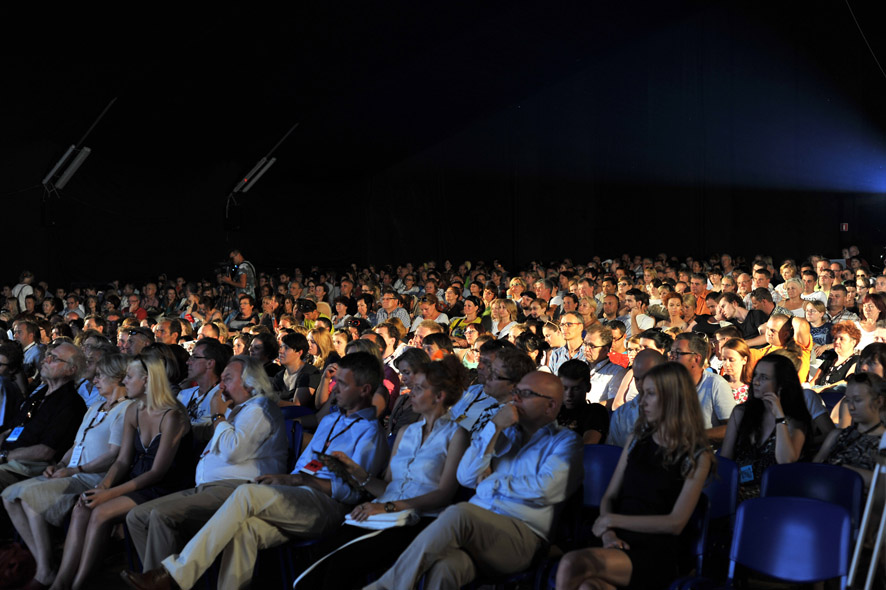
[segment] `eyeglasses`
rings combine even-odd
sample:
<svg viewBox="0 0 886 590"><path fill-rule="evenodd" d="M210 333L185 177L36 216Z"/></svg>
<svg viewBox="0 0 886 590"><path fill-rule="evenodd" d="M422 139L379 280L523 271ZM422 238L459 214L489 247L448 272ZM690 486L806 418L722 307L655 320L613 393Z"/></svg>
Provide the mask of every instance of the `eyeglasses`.
<svg viewBox="0 0 886 590"><path fill-rule="evenodd" d="M53 353L47 353L45 356L45 362L51 363L60 362L66 363L66 364L70 362L70 360L66 360L59 357Z"/></svg>
<svg viewBox="0 0 886 590"><path fill-rule="evenodd" d="M553 399L552 397L537 393L529 389L515 388L512 393L521 399L527 399L533 397L548 399Z"/></svg>
<svg viewBox="0 0 886 590"><path fill-rule="evenodd" d="M583 345L585 348L594 349L602 348L606 346L605 344L601 345L596 345L591 342L587 341L583 341Z"/></svg>
<svg viewBox="0 0 886 590"><path fill-rule="evenodd" d="M209 357L193 354L192 354L190 358L194 360L204 360L209 358Z"/></svg>
<svg viewBox="0 0 886 590"><path fill-rule="evenodd" d="M695 355L699 353L691 352L687 352L671 350L667 355L671 358L678 357L688 355Z"/></svg>
<svg viewBox="0 0 886 590"><path fill-rule="evenodd" d="M494 372L490 372L490 378L493 380L510 382L514 383L514 379L508 377Z"/></svg>
<svg viewBox="0 0 886 590"><path fill-rule="evenodd" d="M573 326L578 326L583 324L576 322L561 322L560 325L561 328Z"/></svg>

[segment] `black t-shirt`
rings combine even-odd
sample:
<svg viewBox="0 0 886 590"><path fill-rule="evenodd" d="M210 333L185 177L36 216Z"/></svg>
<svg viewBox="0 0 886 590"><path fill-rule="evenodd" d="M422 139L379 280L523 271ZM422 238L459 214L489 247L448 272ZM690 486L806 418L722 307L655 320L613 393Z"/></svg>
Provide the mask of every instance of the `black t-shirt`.
<svg viewBox="0 0 886 590"><path fill-rule="evenodd" d="M742 333L744 339L751 339L760 335L758 327L768 321L769 317L766 313L758 310L749 310L744 322L735 321L734 323Z"/></svg>
<svg viewBox="0 0 886 590"><path fill-rule="evenodd" d="M58 461L71 446L87 409L83 400L77 392L73 382L68 382L39 401L46 387L39 387L22 403L12 424L13 427L25 426L15 442L6 441L2 446L3 450L11 450L43 444L55 450L54 460ZM26 414L33 406L32 415L29 420Z"/></svg>
<svg viewBox="0 0 886 590"><path fill-rule="evenodd" d="M701 315L695 317L696 324L693 326L692 331L709 335L713 335L722 326L718 322L714 321L712 324L710 321L713 316L709 315Z"/></svg>
<svg viewBox="0 0 886 590"><path fill-rule="evenodd" d="M604 405L597 403L586 403L572 409L567 409L566 406L562 406L557 418L558 424L575 432L581 437L586 432L590 430L594 430L602 433L602 440L605 441L609 430L609 413Z"/></svg>
<svg viewBox="0 0 886 590"><path fill-rule="evenodd" d="M288 388L285 383L284 378L286 371L285 369L279 371L274 378L274 385L282 400L292 400L297 389L304 387L316 390L322 376L319 370L314 366L310 364L304 364L296 376L294 387Z"/></svg>

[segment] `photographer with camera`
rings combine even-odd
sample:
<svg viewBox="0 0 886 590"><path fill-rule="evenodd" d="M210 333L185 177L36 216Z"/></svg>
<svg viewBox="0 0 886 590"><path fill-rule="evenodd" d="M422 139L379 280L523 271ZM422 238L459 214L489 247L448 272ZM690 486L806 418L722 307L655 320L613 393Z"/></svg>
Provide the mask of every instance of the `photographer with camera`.
<svg viewBox="0 0 886 590"><path fill-rule="evenodd" d="M235 288L235 294L237 299L244 294L249 296L255 299L256 274L254 266L244 258L240 250L234 248L229 255L231 262L233 279L220 273L217 276L219 283L231 286Z"/></svg>

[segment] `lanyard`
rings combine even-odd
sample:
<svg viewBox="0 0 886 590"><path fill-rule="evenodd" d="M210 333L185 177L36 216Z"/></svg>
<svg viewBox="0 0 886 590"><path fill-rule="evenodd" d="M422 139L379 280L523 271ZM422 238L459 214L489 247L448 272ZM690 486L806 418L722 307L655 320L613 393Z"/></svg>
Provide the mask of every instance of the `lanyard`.
<svg viewBox="0 0 886 590"><path fill-rule="evenodd" d="M45 388L44 388L33 394L24 402L22 404L20 408L20 412L25 412L25 419L18 426L24 426L29 422L45 401L46 397ZM26 406L29 408L25 411Z"/></svg>
<svg viewBox="0 0 886 590"><path fill-rule="evenodd" d="M211 393L215 387L212 387L205 393L201 396L197 397L197 395L193 396L189 401L187 407L187 412L192 422L198 419L197 413L199 406L203 401L209 393ZM199 387L196 393L199 394Z"/></svg>
<svg viewBox="0 0 886 590"><path fill-rule="evenodd" d="M453 421L459 422L466 418L471 407L483 397L487 396L484 394L478 394L476 398L468 405L458 418Z"/></svg>
<svg viewBox="0 0 886 590"><path fill-rule="evenodd" d="M359 419L358 417L353 421L349 424L337 434L333 437L332 435L335 429L343 414L339 414L339 415L329 433L324 444L323 449L324 454L332 442L337 438L342 435L354 425Z"/></svg>
<svg viewBox="0 0 886 590"><path fill-rule="evenodd" d="M101 410L95 414L89 424L83 432L83 435L76 445L82 444L85 439L88 432L102 423L107 414L124 398L119 398L112 403L111 403L107 410Z"/></svg>

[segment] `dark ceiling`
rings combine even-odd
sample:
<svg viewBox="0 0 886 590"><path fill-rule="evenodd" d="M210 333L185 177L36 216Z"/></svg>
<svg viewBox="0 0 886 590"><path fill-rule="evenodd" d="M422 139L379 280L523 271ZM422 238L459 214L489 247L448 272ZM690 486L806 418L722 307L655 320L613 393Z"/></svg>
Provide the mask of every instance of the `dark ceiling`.
<svg viewBox="0 0 886 590"><path fill-rule="evenodd" d="M332 195L378 175L468 129L483 142L477 124L598 67L607 76L591 82L608 107L635 102L637 89L648 97L625 116L677 105L706 139L719 120L704 92L720 76L726 83L717 89L732 100L728 109L735 113L747 86L768 84L794 95L810 92L794 70L808 68L823 88L836 88L835 97L849 104L869 133L882 140L886 126L886 83L853 22L846 3L827 0L772 2L704 1L660 2L646 0L622 2L346 3L293 3L285 8L260 6L201 9L185 5L89 12L90 8L9 9L2 42L5 82L0 124L0 191L20 214L43 221L41 238L57 237L89 224L85 214L107 226L121 219L138 226L181 213L185 222L210 217L213 228L221 225L220 212L228 190L297 122L299 126L274 154L280 160L249 196L257 203L282 203L301 186L326 187L316 193ZM70 143L75 143L113 97L118 99L85 142L94 152L66 190L59 209L47 221L39 181ZM694 43L704 51L728 44L727 58L754 52L761 56L738 65L699 55L697 73L685 58L656 81L653 68L667 56L651 55L651 47L684 55L693 51ZM855 1L851 3L875 54L886 56L881 3ZM656 86L678 86L695 77L709 85L692 90L707 111L700 123L694 105L657 104ZM676 150L640 127L639 137L657 145L643 147L659 161L654 181L677 186L685 180L666 156ZM641 161L629 148L624 155L603 146L619 175L595 168L596 183L625 183ZM545 128L549 113L561 126L586 114L559 111L562 94L550 106L536 107L534 126ZM45 251L21 263L49 269ZM618 134L626 121L614 118L609 134ZM733 92L740 68L750 68ZM579 137L561 141L563 147L586 140ZM760 79L754 80L754 64L762 64ZM809 142L792 130L794 144ZM476 156L466 167L483 168ZM705 146L705 159L718 149ZM587 92L579 85L565 93ZM169 252L157 255L167 265ZM717 166L705 160L705 172Z"/></svg>

